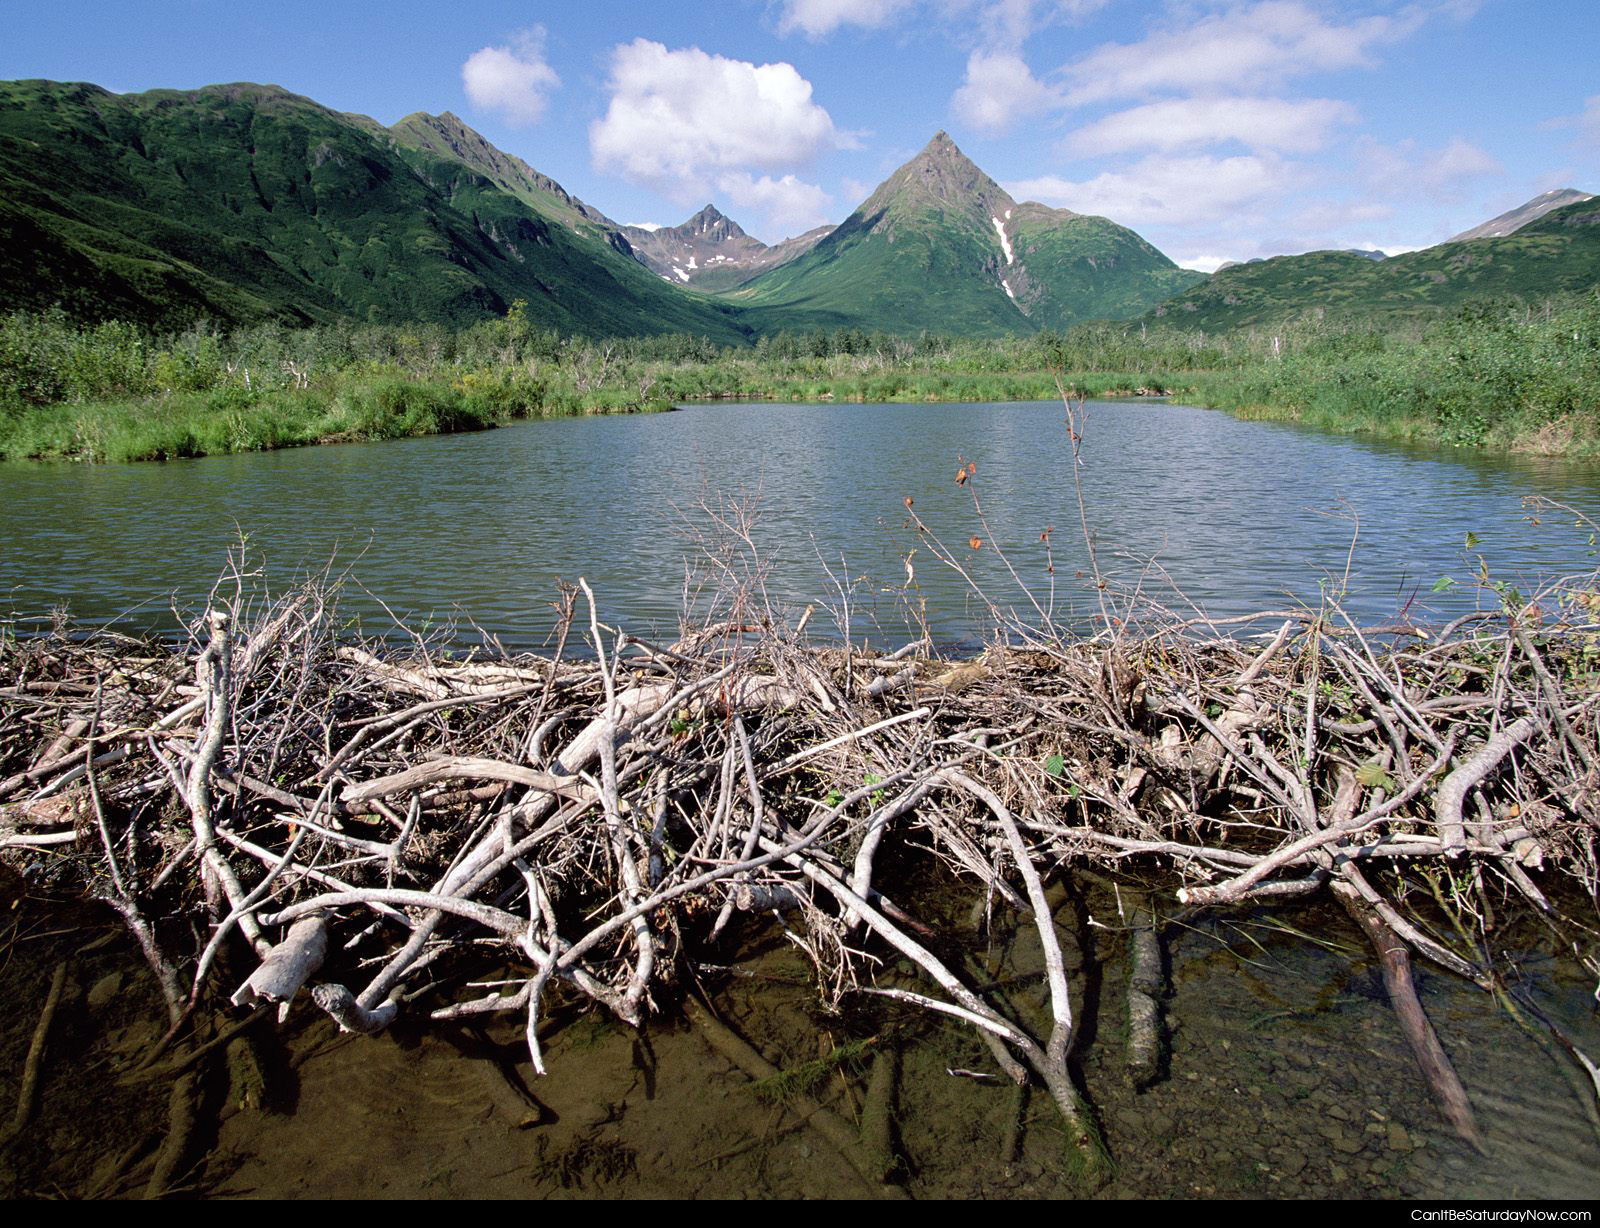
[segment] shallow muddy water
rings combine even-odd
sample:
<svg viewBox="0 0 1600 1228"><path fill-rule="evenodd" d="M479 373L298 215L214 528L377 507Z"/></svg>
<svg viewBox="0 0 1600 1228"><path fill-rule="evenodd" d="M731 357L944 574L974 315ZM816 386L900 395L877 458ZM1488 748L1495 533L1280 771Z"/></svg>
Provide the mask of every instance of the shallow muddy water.
<svg viewBox="0 0 1600 1228"><path fill-rule="evenodd" d="M261 1109L225 1105L220 1072L208 1103L221 1127L206 1136L184 1190L209 1197L542 1198L1070 1197L1055 1109L1040 1091L1019 1102L972 1031L852 993L835 1013L822 1009L808 963L775 929L745 934L740 961L696 975L716 1015L775 1065L792 1071L853 1041L868 1041L858 1060L838 1062L811 1090L815 1098L852 1123L861 1113L872 1059L893 1049L900 1060L892 1103L898 1171L889 1187L866 1182L808 1122L799 1102L754 1084L675 1009L637 1033L598 1014L556 1009L544 1029L549 1076L533 1076L517 1023L461 1030L402 1023L378 1038L343 1037L303 1000L286 1027L258 1032L268 1086ZM1451 1136L1432 1106L1357 934L1329 909L1311 908L1169 930L1168 1059L1164 1078L1142 1093L1129 1087L1122 1064L1122 951L1113 900L1064 902L1057 920L1083 938L1069 956L1079 1031L1077 1065L1117 1169L1101 1197L1591 1198L1600 1193L1600 1136L1578 1075L1464 982L1419 968L1421 996L1468 1089L1489 1149L1479 1157ZM121 1088L118 1071L157 1031L143 974L119 937L102 951L76 957L75 980L102 989L98 1006L79 999L66 1010L33 1146L14 1167L12 1194L79 1194L163 1118L164 1090ZM950 934L1023 1016L1042 1007L1035 944L1027 931ZM37 954L60 939L26 937L3 972L9 1017L0 1035L7 1105L49 967ZM1600 1047L1591 987L1554 961L1529 957L1520 965L1536 1001L1591 1053ZM116 996L104 997L107 972L120 974ZM140 1193L136 1178L112 1193Z"/></svg>
<svg viewBox="0 0 1600 1228"><path fill-rule="evenodd" d="M1026 609L1026 598L994 553L1007 549L1021 581L1048 605L1052 577L1041 533L1051 528L1058 614L1093 600L1075 573L1088 569L1060 403L926 405L702 404L673 414L537 421L487 433L140 465L0 465L0 603L33 618L60 604L90 622L133 612L134 625L172 626L171 606L200 603L240 540L278 582L329 566L352 575L343 606L376 635L395 631L390 611L414 629L453 617L469 618L513 648L544 640L559 579L589 578L607 616L640 635L676 628L691 532L709 527L698 501L721 494L757 497L757 540L771 566L774 594L819 608L813 631L838 631L822 608L840 603L823 563L852 591L852 633L882 642L907 637L910 606L923 607L940 642L958 644L990 630L984 608L906 523L906 497L994 600ZM1594 565L1587 537L1566 515L1528 519L1521 500L1543 495L1600 517L1600 467L1527 458L1393 448L1164 403L1094 403L1089 412L1082 486L1102 566L1156 601L1228 615L1318 597L1322 583L1353 575L1352 609L1373 620L1459 611L1481 596L1470 583L1483 559L1492 579L1531 589L1542 575ZM968 487L952 481L961 461L977 465ZM1449 594L1432 591L1441 575L1459 582Z"/></svg>

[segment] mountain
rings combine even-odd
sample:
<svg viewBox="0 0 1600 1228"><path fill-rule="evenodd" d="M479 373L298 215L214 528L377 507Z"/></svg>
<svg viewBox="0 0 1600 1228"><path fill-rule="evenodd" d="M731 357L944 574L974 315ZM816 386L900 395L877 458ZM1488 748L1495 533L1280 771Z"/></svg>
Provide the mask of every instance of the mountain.
<svg viewBox="0 0 1600 1228"><path fill-rule="evenodd" d="M1204 277L1181 269L1136 234L1107 220L1031 203L1018 204L940 132L917 156L896 171L841 224L803 254L756 278L730 297L752 308L752 318L766 329L780 315L794 327L878 327L901 333L925 331L991 336L1058 328L1080 320L1134 316Z"/></svg>
<svg viewBox="0 0 1600 1228"><path fill-rule="evenodd" d="M622 229L600 212L567 192L560 184L537 171L520 158L500 150L450 112L435 116L420 112L409 115L389 128L396 141L404 147L464 164L498 188L518 198L543 215L561 222L577 233L600 238L616 247L612 237Z"/></svg>
<svg viewBox="0 0 1600 1228"><path fill-rule="evenodd" d="M1282 257L1220 269L1212 278L1154 309L1146 319L1209 331L1273 325L1308 316L1357 321L1420 319L1459 309L1469 303L1489 300L1533 302L1555 295L1590 292L1600 286L1600 199L1589 198L1553 209L1506 236L1454 241L1377 261L1358 253L1325 251Z"/></svg>
<svg viewBox="0 0 1600 1228"><path fill-rule="evenodd" d="M462 323L504 313L515 299L525 299L530 321L566 332L603 335L693 331L727 342L747 336L730 308L667 287L608 235L606 220L519 161L501 154L453 117L409 117L392 132L368 117L342 114L272 85L239 84L119 96L94 85L27 81L0 84L0 290L8 307L35 308L60 303L79 317L124 317L167 327L204 317L232 321L357 319Z"/></svg>
<svg viewBox="0 0 1600 1228"><path fill-rule="evenodd" d="M1378 261L1389 258L1386 252L1375 249L1333 249L1342 254L1360 256L1369 260ZM1236 267L1242 264L1257 264L1271 258L1263 257L1257 257L1242 261L1228 261L1218 266L1217 272Z"/></svg>
<svg viewBox="0 0 1600 1228"><path fill-rule="evenodd" d="M1502 237L1509 236L1555 209L1593 199L1591 195L1568 187L1546 192L1519 206L1488 221L1452 237L1448 242L1461 242L1481 238Z"/></svg>
<svg viewBox="0 0 1600 1228"><path fill-rule="evenodd" d="M640 261L663 278L712 292L734 289L760 273L796 257L812 247L833 228L824 226L769 247L749 234L710 204L679 226L649 228L633 226L624 227L622 232Z"/></svg>

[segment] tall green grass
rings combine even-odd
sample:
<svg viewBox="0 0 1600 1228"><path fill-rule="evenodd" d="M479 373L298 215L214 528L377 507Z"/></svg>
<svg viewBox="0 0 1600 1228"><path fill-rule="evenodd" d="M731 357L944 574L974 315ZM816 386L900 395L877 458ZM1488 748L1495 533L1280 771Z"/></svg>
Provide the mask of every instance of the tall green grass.
<svg viewBox="0 0 1600 1228"><path fill-rule="evenodd" d="M1384 331L1306 322L1273 330L1223 335L1103 324L994 342L931 336L910 339L853 330L774 335L745 347L723 347L689 335L588 342L531 328L520 311L466 328L333 325L297 330L271 325L228 331L198 326L179 334L153 335L121 322L77 324L58 312L0 315L0 458L154 459L490 428L519 418L666 408L672 403L717 398L878 402L1054 399L1060 380L1088 394L1165 392L1244 415L1292 420L1327 429L1441 444L1600 455L1600 299L1600 294L1535 309L1513 304L1475 307L1449 319Z"/></svg>

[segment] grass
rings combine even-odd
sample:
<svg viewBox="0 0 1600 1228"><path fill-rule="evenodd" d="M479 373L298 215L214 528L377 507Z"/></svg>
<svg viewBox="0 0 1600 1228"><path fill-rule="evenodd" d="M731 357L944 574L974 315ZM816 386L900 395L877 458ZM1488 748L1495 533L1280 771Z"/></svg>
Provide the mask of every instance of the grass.
<svg viewBox="0 0 1600 1228"><path fill-rule="evenodd" d="M0 459L144 460L486 429L523 418L662 409L676 403L717 399L865 402L966 402L1055 399L1058 378L1089 396L1158 392L1239 415L1397 441L1587 457L1600 456L1600 293L1538 307L1477 305L1445 320L1385 330L1312 323L1219 336L1123 325L1089 325L1023 338L963 340L927 335L913 339L851 329L776 334L753 345L725 346L687 334L590 342L536 328L517 305L504 317L463 328L334 324L292 330L276 324L226 330L201 325L161 335L124 322L78 324L59 311L0 316Z"/></svg>

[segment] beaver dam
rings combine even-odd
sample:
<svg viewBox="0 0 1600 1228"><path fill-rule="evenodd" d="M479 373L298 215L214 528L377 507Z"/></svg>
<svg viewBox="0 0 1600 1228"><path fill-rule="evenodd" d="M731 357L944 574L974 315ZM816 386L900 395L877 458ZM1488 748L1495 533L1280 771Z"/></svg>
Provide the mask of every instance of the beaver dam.
<svg viewBox="0 0 1600 1228"><path fill-rule="evenodd" d="M0 836L8 882L5 1165L11 1194L435 1193L917 1194L1595 1194L1598 832L1600 828L1600 592L1587 576L1437 626L1358 626L1335 602L1223 622L1163 615L1103 597L1101 631L1077 636L995 612L1002 632L981 656L941 660L924 640L890 653L808 637L809 619L768 601L759 566L737 534L675 643L650 642L599 622L587 584L564 594L561 640L548 655L463 654L418 637L408 650L350 638L326 584L269 597L233 575L179 646L100 632L0 639Z"/></svg>

